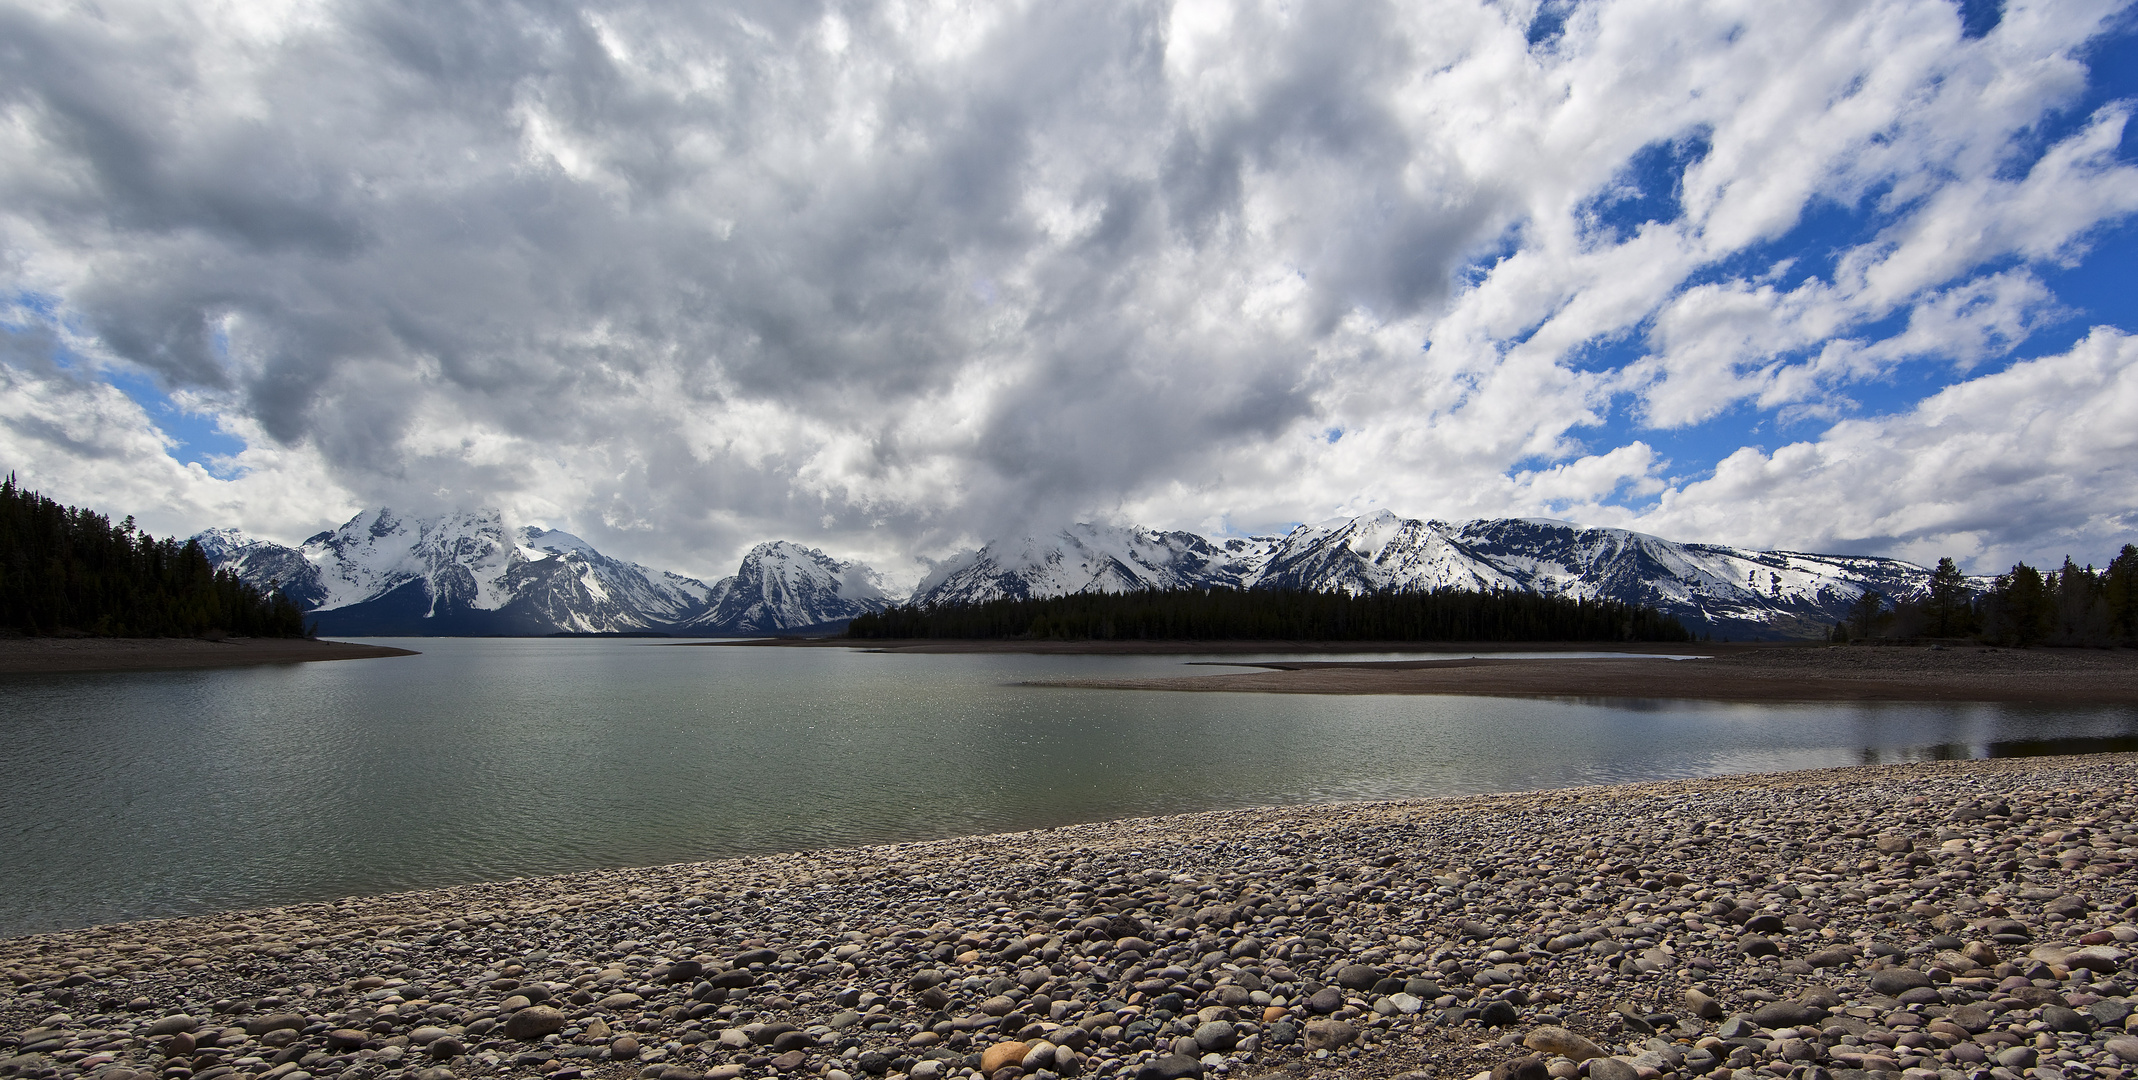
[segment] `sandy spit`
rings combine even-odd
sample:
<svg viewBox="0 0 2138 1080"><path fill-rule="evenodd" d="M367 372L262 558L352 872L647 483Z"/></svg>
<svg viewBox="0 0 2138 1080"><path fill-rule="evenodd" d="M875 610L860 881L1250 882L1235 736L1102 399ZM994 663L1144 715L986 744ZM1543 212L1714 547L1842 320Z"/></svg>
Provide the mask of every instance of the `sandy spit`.
<svg viewBox="0 0 2138 1080"><path fill-rule="evenodd" d="M1481 659L1294 662L1251 665L1265 670L1247 673L1146 678L1047 681L1033 685L1188 692L1248 692L1324 694L1424 694L1620 698L1670 698L1733 701L1943 701L2020 702L2068 705L2138 704L2138 650L2008 649L1967 646L1941 649L1886 647L1743 648L1697 659Z"/></svg>
<svg viewBox="0 0 2138 1080"><path fill-rule="evenodd" d="M412 650L323 640L239 638L216 639L164 638L149 639L12 637L0 639L0 675L201 669L417 655Z"/></svg>

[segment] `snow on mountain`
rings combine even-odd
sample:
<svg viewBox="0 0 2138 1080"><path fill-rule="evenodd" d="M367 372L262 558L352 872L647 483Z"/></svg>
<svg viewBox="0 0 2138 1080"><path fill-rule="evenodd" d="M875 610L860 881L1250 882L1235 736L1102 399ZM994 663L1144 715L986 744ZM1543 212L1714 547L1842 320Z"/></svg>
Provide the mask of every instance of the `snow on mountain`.
<svg viewBox="0 0 2138 1080"><path fill-rule="evenodd" d="M1361 593L1388 590L1507 588L1650 605L1681 619L1692 629L1741 638L1798 638L1822 635L1868 589L1897 600L1921 595L1930 571L1898 560L1742 549L1675 542L1636 532L1536 519L1487 519L1458 523L1410 519L1382 510L1361 517L1301 525L1282 538L1216 539L1128 527L1077 525L1048 536L998 542L946 562L919 587L912 600L922 605L1153 588L1239 586Z"/></svg>
<svg viewBox="0 0 2138 1080"><path fill-rule="evenodd" d="M845 621L890 606L875 572L862 564L837 561L820 551L785 541L774 541L758 545L745 555L737 574L716 583L711 608L691 625L712 631L743 634L781 632Z"/></svg>
<svg viewBox="0 0 2138 1080"><path fill-rule="evenodd" d="M317 607L326 597L327 591L316 568L296 549L248 537L235 528L205 530L191 539L200 544L210 564L219 569L230 569L243 580L261 587L278 589L301 608Z"/></svg>
<svg viewBox="0 0 2138 1080"><path fill-rule="evenodd" d="M1899 600L1925 592L1931 571L1899 560L1740 549L1717 545L1683 544L1628 530L1583 527L1566 523L1507 519L1471 521L1451 528L1451 537L1528 589L1577 597L1613 599L1657 607L1691 625L1718 627L1717 632L1802 637L1819 636L1868 590Z"/></svg>
<svg viewBox="0 0 2138 1080"><path fill-rule="evenodd" d="M1404 519L1386 510L1348 520L1301 526L1285 537L1249 581L1252 586L1310 591L1363 592L1452 588L1474 591L1518 587L1522 585L1448 536L1439 523Z"/></svg>
<svg viewBox="0 0 2138 1080"><path fill-rule="evenodd" d="M993 599L1222 585L1245 586L1278 541L1274 538L1213 540L1191 533L1079 523L1046 536L1000 541L940 563L917 587L910 602L922 605L980 602Z"/></svg>
<svg viewBox="0 0 2138 1080"><path fill-rule="evenodd" d="M871 570L786 543L762 544L745 559L740 574L716 584L606 556L577 535L536 527L509 529L494 509L413 519L384 508L362 512L339 528L315 535L297 549L249 538L234 530L213 530L198 536L214 565L231 567L245 580L263 586L274 580L326 633L345 635L430 635L677 632L717 635L758 633L837 621L887 605Z"/></svg>

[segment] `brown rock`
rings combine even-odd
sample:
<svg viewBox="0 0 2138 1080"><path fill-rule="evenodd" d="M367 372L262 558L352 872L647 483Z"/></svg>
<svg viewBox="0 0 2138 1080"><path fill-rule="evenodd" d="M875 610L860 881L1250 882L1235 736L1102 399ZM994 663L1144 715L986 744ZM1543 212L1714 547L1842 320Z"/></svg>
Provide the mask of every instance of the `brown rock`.
<svg viewBox="0 0 2138 1080"><path fill-rule="evenodd" d="M1586 1038L1563 1027L1545 1026L1531 1031L1522 1041L1522 1045L1541 1054L1565 1057L1578 1062L1601 1056L1604 1052L1601 1047Z"/></svg>
<svg viewBox="0 0 2138 1080"><path fill-rule="evenodd" d="M631 1060L636 1058L641 1050L638 1041L632 1037L627 1035L615 1038L610 1044L609 1049L612 1060Z"/></svg>
<svg viewBox="0 0 2138 1080"><path fill-rule="evenodd" d="M332 1030L326 1033L326 1043L330 1050L344 1051L362 1048L368 1036L364 1031L344 1028Z"/></svg>
<svg viewBox="0 0 2138 1080"><path fill-rule="evenodd" d="M1289 1011L1286 1007L1273 1005L1267 1007L1263 1010L1262 1023L1273 1023L1287 1015Z"/></svg>
<svg viewBox="0 0 2138 1080"><path fill-rule="evenodd" d="M990 1076L1006 1066L1019 1065L1031 1049L1030 1045L1021 1041L1011 1041L993 1044L982 1053L980 1070L983 1076Z"/></svg>

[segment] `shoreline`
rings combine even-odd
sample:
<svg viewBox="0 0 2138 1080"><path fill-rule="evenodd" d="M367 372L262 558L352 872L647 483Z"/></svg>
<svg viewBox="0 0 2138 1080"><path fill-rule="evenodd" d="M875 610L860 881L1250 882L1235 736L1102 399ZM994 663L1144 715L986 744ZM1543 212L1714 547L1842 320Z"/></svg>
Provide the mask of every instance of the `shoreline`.
<svg viewBox="0 0 2138 1080"><path fill-rule="evenodd" d="M1542 1048L1554 1069L1599 1080L1752 1080L1760 1065L1886 1070L1942 1068L1978 1080L2024 1042L2009 1075L2051 1080L2034 1062L2122 1078L2138 1049L2117 1044L2137 977L2138 755L2120 754L1870 766L1454 798L1204 812L946 840L595 872L0 938L0 1075L107 1080L431 1080L484 1076L669 1080L788 1076L946 1080L1017 1055L1039 1075L1164 1079L1308 1072L1362 1078L1420 1074L1455 1080Z"/></svg>
<svg viewBox="0 0 2138 1080"><path fill-rule="evenodd" d="M2138 650L2004 649L1971 646L1936 650L1890 647L1822 647L1785 650L1748 648L1698 659L1473 659L1382 661L1267 662L1244 665L1268 670L1218 675L1032 681L1026 686L1151 691L1682 699L1745 702L1992 702L2064 705L2138 705Z"/></svg>
<svg viewBox="0 0 2138 1080"><path fill-rule="evenodd" d="M314 639L238 638L210 639L180 638L76 638L0 637L0 675L217 669L261 665L394 657L418 655L414 650Z"/></svg>

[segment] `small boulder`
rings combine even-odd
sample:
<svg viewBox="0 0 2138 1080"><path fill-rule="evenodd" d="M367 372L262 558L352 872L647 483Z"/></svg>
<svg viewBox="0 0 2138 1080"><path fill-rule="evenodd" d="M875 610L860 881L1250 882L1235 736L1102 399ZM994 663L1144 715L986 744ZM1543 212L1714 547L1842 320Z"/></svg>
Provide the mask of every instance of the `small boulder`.
<svg viewBox="0 0 2138 1080"><path fill-rule="evenodd" d="M1640 1080L1640 1072L1629 1062L1619 1057L1598 1057L1588 1063L1588 1080Z"/></svg>
<svg viewBox="0 0 2138 1080"><path fill-rule="evenodd" d="M1347 1046L1358 1038L1358 1029L1349 1022L1332 1019L1319 1019L1309 1022L1305 1027L1305 1044L1309 1051L1326 1049L1333 1050Z"/></svg>
<svg viewBox="0 0 2138 1080"><path fill-rule="evenodd" d="M180 1014L160 1018L143 1029L144 1037L155 1038L192 1032L198 1028L200 1022L192 1016Z"/></svg>
<svg viewBox="0 0 2138 1080"><path fill-rule="evenodd" d="M1371 989L1380 978L1380 973L1371 966L1360 964L1352 964L1339 969L1336 978L1337 985L1344 989L1364 991Z"/></svg>
<svg viewBox="0 0 2138 1080"><path fill-rule="evenodd" d="M1550 1080L1544 1057L1530 1056L1503 1061L1494 1066L1490 1074L1490 1080Z"/></svg>
<svg viewBox="0 0 2138 1080"><path fill-rule="evenodd" d="M529 1006L513 1013L503 1022L506 1037L525 1042L537 1041L546 1035L561 1031L566 1026L567 1018L560 1010L546 1006Z"/></svg>
<svg viewBox="0 0 2138 1080"><path fill-rule="evenodd" d="M1890 997L1897 997L1909 990L1932 986L1932 979L1927 973L1910 968L1894 967L1872 973L1869 982L1870 988L1873 992Z"/></svg>

